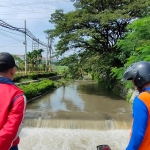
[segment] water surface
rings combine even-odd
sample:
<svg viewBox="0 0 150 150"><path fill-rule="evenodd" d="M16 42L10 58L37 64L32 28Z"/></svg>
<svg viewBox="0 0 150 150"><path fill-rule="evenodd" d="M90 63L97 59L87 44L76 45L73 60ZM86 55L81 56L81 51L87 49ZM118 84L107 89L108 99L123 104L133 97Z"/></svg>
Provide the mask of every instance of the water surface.
<svg viewBox="0 0 150 150"><path fill-rule="evenodd" d="M29 103L26 115L26 126L38 127L42 126L43 127L52 127L56 128L60 126L66 128L79 128L104 130L105 129L129 129L131 125L131 105L121 98L113 95L108 91L103 90L101 86L94 82L90 81L77 81L69 85L70 86L61 87L50 93L34 101Z"/></svg>
<svg viewBox="0 0 150 150"><path fill-rule="evenodd" d="M19 146L20 150L96 150L96 146L102 144L107 144L114 150L124 150L128 144L129 138L130 129L132 120L131 115L131 104L119 97L114 95L108 91L106 91L99 85L92 81L88 81L85 80L72 83L68 86L61 87L28 104L24 127L21 133L21 142Z"/></svg>

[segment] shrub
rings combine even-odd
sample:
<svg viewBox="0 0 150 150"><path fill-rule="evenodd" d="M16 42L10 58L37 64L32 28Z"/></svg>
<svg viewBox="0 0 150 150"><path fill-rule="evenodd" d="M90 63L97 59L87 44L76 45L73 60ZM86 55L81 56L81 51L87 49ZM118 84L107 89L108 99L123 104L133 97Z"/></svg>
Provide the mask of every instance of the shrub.
<svg viewBox="0 0 150 150"><path fill-rule="evenodd" d="M32 73L28 75L28 78L33 80L37 80L38 78L38 74Z"/></svg>
<svg viewBox="0 0 150 150"><path fill-rule="evenodd" d="M54 88L54 84L53 81L49 80L45 80L38 82L34 82L33 84L33 82L27 85L23 85L19 86L24 92L27 98L32 98L38 95Z"/></svg>
<svg viewBox="0 0 150 150"><path fill-rule="evenodd" d="M58 75L57 74L56 72L47 72L43 73L31 73L27 75L16 75L13 81L16 82L20 82L21 79L28 79L37 80L39 78L48 78L54 76Z"/></svg>
<svg viewBox="0 0 150 150"><path fill-rule="evenodd" d="M36 86L33 86L29 84L30 85L23 85L19 87L24 91L26 97L29 98L36 96L38 94L38 90L34 87Z"/></svg>
<svg viewBox="0 0 150 150"><path fill-rule="evenodd" d="M16 75L13 81L15 82L19 82L21 80L21 76Z"/></svg>

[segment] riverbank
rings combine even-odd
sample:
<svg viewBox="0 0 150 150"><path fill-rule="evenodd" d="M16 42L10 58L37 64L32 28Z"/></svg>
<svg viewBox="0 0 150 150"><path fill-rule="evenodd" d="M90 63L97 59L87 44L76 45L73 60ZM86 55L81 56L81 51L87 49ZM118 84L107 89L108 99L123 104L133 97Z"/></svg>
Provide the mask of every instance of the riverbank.
<svg viewBox="0 0 150 150"><path fill-rule="evenodd" d="M34 100L48 93L49 92L54 90L61 86L65 86L70 83L70 80L67 80L63 78L60 78L62 79L51 81L53 80L47 79L45 79L33 80L21 83L16 83L17 86L24 91L24 93L27 98L27 102L33 101Z"/></svg>

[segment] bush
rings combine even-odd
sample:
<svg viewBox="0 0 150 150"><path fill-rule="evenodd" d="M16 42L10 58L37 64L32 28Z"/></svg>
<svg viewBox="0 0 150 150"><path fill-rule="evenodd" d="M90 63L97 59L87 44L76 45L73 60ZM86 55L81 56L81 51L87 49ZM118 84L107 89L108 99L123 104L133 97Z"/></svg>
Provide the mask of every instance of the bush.
<svg viewBox="0 0 150 150"><path fill-rule="evenodd" d="M19 75L17 74L14 79L13 81L16 82L20 82L21 79L28 79L37 80L39 78L48 78L54 76L58 75L57 74L56 72L47 72L43 73L31 73L27 75Z"/></svg>
<svg viewBox="0 0 150 150"><path fill-rule="evenodd" d="M37 80L38 78L38 74L32 73L28 75L28 78L33 80Z"/></svg>
<svg viewBox="0 0 150 150"><path fill-rule="evenodd" d="M55 72L51 72L49 73L49 72L42 74L41 75L40 73L41 77L49 77L56 76L58 74Z"/></svg>
<svg viewBox="0 0 150 150"><path fill-rule="evenodd" d="M13 81L16 82L20 82L21 79L24 79L29 77L26 75L15 75L15 77Z"/></svg>
<svg viewBox="0 0 150 150"><path fill-rule="evenodd" d="M53 81L49 80L43 80L43 81L31 83L27 85L23 85L19 86L24 92L24 94L25 94L27 98L32 98L39 95L40 94L50 90L54 88L54 84Z"/></svg>
<svg viewBox="0 0 150 150"><path fill-rule="evenodd" d="M21 76L16 75L13 81L16 82L20 82L21 78Z"/></svg>
<svg viewBox="0 0 150 150"><path fill-rule="evenodd" d="M28 84L30 85L23 85L19 87L24 91L25 96L28 98L34 97L34 96L38 95L38 91L35 87L35 86Z"/></svg>
<svg viewBox="0 0 150 150"><path fill-rule="evenodd" d="M44 92L48 90L53 87L54 87L54 83L50 80L44 80L40 82L41 83L37 85L38 91L40 92Z"/></svg>

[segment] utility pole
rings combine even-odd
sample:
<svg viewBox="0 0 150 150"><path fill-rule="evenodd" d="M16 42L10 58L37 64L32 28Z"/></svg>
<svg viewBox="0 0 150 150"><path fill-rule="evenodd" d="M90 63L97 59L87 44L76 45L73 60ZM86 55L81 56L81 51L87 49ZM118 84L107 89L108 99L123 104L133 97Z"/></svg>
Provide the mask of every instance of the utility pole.
<svg viewBox="0 0 150 150"><path fill-rule="evenodd" d="M49 37L50 36L46 37L48 40L47 48L46 55L46 63L45 70L47 73L48 69L48 57L49 45Z"/></svg>
<svg viewBox="0 0 150 150"><path fill-rule="evenodd" d="M26 38L27 40L26 35L26 20L24 20L25 32L25 43L24 41L25 47L25 75L27 71L27 42Z"/></svg>
<svg viewBox="0 0 150 150"><path fill-rule="evenodd" d="M38 51L39 49L39 38L38 40Z"/></svg>
<svg viewBox="0 0 150 150"><path fill-rule="evenodd" d="M50 54L50 60L49 65L51 65L51 61L52 53L52 38L50 38L49 50Z"/></svg>

